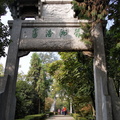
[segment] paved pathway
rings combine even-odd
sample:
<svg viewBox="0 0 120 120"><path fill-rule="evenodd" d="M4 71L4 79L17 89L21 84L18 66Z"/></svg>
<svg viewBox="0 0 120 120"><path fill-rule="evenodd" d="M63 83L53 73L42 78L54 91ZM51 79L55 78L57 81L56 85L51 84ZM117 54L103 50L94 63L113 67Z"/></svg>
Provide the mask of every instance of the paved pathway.
<svg viewBox="0 0 120 120"><path fill-rule="evenodd" d="M74 118L68 115L55 115L53 116L52 116L44 120L76 120Z"/></svg>

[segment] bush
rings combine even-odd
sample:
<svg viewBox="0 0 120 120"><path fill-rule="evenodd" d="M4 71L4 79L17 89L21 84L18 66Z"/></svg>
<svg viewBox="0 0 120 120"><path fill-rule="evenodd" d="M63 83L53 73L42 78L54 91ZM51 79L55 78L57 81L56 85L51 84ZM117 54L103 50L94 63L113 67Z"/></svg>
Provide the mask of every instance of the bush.
<svg viewBox="0 0 120 120"><path fill-rule="evenodd" d="M37 114L35 115L29 115L24 117L26 118L20 119L15 119L18 120L39 120L41 118L42 119L46 117L46 115L44 114Z"/></svg>
<svg viewBox="0 0 120 120"><path fill-rule="evenodd" d="M80 115L78 114L71 114L75 119L76 120L89 120L84 117L80 117Z"/></svg>
<svg viewBox="0 0 120 120"><path fill-rule="evenodd" d="M77 120L77 118L81 115L77 114L71 114L75 119L76 120Z"/></svg>
<svg viewBox="0 0 120 120"><path fill-rule="evenodd" d="M52 112L48 112L49 116L54 115L54 113Z"/></svg>
<svg viewBox="0 0 120 120"><path fill-rule="evenodd" d="M83 117L78 117L77 120L89 120Z"/></svg>

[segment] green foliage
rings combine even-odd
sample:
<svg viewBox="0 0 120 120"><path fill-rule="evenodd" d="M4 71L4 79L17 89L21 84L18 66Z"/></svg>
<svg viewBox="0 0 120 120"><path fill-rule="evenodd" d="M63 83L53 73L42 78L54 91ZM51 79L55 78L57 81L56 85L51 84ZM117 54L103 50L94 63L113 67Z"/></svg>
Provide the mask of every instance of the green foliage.
<svg viewBox="0 0 120 120"><path fill-rule="evenodd" d="M0 77L4 75L4 69L2 64L0 64Z"/></svg>
<svg viewBox="0 0 120 120"><path fill-rule="evenodd" d="M16 114L16 118L21 118L25 116L25 115L32 114L43 113L45 108L45 99L47 96L51 82L52 82L50 77L49 76L46 71L46 63L48 63L55 60L53 57L53 54L46 53L45 56L42 52L40 55L34 52L31 58L31 65L29 71L28 70L28 75L24 75L22 72L18 74L18 78L16 91L17 103ZM41 60L40 58L41 55ZM46 60L48 61L45 61Z"/></svg>
<svg viewBox="0 0 120 120"><path fill-rule="evenodd" d="M85 41L83 42L87 45L85 46L92 47L92 43L91 32L91 24L89 23L85 23L87 24L80 24L81 28L83 31L82 36L81 34L82 41Z"/></svg>
<svg viewBox="0 0 120 120"><path fill-rule="evenodd" d="M17 77L17 81L22 80L20 81L25 81L26 79L26 75L22 72L24 71L22 71L18 73Z"/></svg>
<svg viewBox="0 0 120 120"><path fill-rule="evenodd" d="M0 57L3 56L7 55L6 54L5 51L5 47L6 47L10 44L11 40L8 38L9 34L8 26L4 25L1 21L1 18L0 20ZM7 4L11 2L12 0L7 1L5 0L0 0L0 18L1 16L6 14L6 10Z"/></svg>
<svg viewBox="0 0 120 120"><path fill-rule="evenodd" d="M87 104L92 101L91 94L94 90L93 85L92 65L92 62L90 58L84 56L80 53L74 52L64 53L66 52L60 52L61 60L55 62L50 64L49 67L49 71L47 72L51 73L51 74L56 81L55 87L53 85L52 87L55 93L54 94L58 93L61 97L61 95L67 96L72 99L74 107L77 113L78 112L79 112L82 107L86 104ZM60 92L57 92L58 91Z"/></svg>
<svg viewBox="0 0 120 120"><path fill-rule="evenodd" d="M84 117L80 117L80 115L78 114L72 114L72 116L73 116L75 120L88 120Z"/></svg>
<svg viewBox="0 0 120 120"><path fill-rule="evenodd" d="M38 101L36 101L36 103L38 106L38 113L43 113L45 110L45 98L48 97L48 94L51 82L52 82L52 80L48 74L47 75L46 68L46 64L55 60L56 58L53 53L42 53L36 54L38 53L33 53L31 61L31 64L30 69L27 76L27 80L32 84L34 89L39 97Z"/></svg>
<svg viewBox="0 0 120 120"><path fill-rule="evenodd" d="M110 19L114 19L116 21L114 22L119 21L119 17L120 9L120 1L118 0L111 0L110 4L109 5L109 11L108 18ZM115 26L117 25L115 24L114 24Z"/></svg>
<svg viewBox="0 0 120 120"><path fill-rule="evenodd" d="M117 43L116 48L119 49L120 49L120 43Z"/></svg>
<svg viewBox="0 0 120 120"><path fill-rule="evenodd" d="M79 114L74 114L76 113L72 114L72 116L73 116L75 120L95 120L95 118L91 116L85 117L81 117L81 115Z"/></svg>
<svg viewBox="0 0 120 120"><path fill-rule="evenodd" d="M33 53L31 59L31 63L30 70L28 72L27 79L33 86L33 88L36 92L39 97L35 99L37 109L36 107L37 110L36 113L42 113L40 112L44 111L44 97L42 97L41 93L43 93L44 86L43 79L41 81L40 74L42 67L41 61L38 54L37 53Z"/></svg>
<svg viewBox="0 0 120 120"><path fill-rule="evenodd" d="M80 19L84 19L93 20L93 21L95 24L101 21L102 20L104 20L106 15L108 15L108 19L110 20L114 20L114 23L110 29L108 34L108 30L105 34L106 34L105 40L106 54L107 63L108 75L108 77L114 78L113 79L115 80L115 84L118 95L119 97L119 86L120 66L119 64L120 62L119 54L120 50L120 1L118 0L103 0L105 1L97 0L85 0L81 1L77 0L73 2L73 8L75 12L75 17L78 17ZM88 35L86 33L85 31L85 36L83 33L83 38ZM86 16L87 14L87 18Z"/></svg>
<svg viewBox="0 0 120 120"><path fill-rule="evenodd" d="M56 100L56 108L56 112L59 112L57 110L60 109L62 110L63 106L66 107L66 108L69 112L69 101L68 100L64 98L65 99L61 99L59 96Z"/></svg>
<svg viewBox="0 0 120 120"><path fill-rule="evenodd" d="M75 0L71 3L73 3L73 8L75 12L75 17L78 17L78 19L83 19L87 20L86 19L90 21L92 21L92 25L96 25L96 23L101 22L99 21L105 20L106 15L108 15L108 4L110 0L102 0L104 1L98 0L84 0L78 1L80 0ZM84 42L88 47L92 47L91 30L91 25L89 24L85 24L87 25L81 25L83 32L82 36L81 34L82 39Z"/></svg>
<svg viewBox="0 0 120 120"><path fill-rule="evenodd" d="M45 98L48 92L49 87L50 85L49 81L50 79L54 79L53 81L53 85L51 85L51 89L54 99L54 97L57 93L61 99L57 99L56 105L58 106L55 108L62 108L64 105L69 108L68 102L69 103L71 99L73 101L73 105L77 113L78 112L79 113L81 108L87 104L89 103L92 104L92 100L91 93L92 95L94 89L93 86L92 64L91 58L89 58L85 56L82 55L82 53L72 52L68 52L70 53L59 53L61 57L61 60L55 61L54 62L45 64L46 63L41 61L43 60L40 60L38 54L35 53L32 57L31 61L31 65L30 69L28 73L30 73L32 74L27 74L30 76L27 76L29 80L28 84L31 85L32 92L36 92L33 94L37 95L31 99L32 102L27 102L27 101L30 96L27 94L26 89L23 90L25 93L21 95L21 94L18 95L19 101L20 99L19 106L24 108L22 108L22 109L28 111L30 109L29 108L26 110L27 106L25 106L23 101L26 101L28 106L31 104L32 107L30 112L34 112L32 111L36 109L36 113L38 110L42 111L45 104ZM35 82L35 86L33 83L34 77L34 75L37 75L32 73L34 73L37 73L35 69L38 69L38 65L41 69L38 70L39 75L37 74L38 76ZM30 88L26 86L26 87L30 89ZM48 68L48 69L45 68L49 67ZM47 111L48 109L48 108L46 109ZM20 114L19 112L18 116ZM25 85L20 85L23 86ZM26 98L23 97L25 96ZM48 106L49 107L50 109L50 106ZM49 71L49 75L48 73ZM51 74L51 78L50 76Z"/></svg>
<svg viewBox="0 0 120 120"><path fill-rule="evenodd" d="M120 69L120 54L119 56L120 48L120 15L119 17L120 9L120 1L118 0L112 0L110 5L109 6L109 12L108 19L112 19L114 20L114 24L112 26L109 31L106 31L105 41L106 55L107 68L108 72L108 77L113 78L115 84L116 90L116 91L119 97L119 86L120 88L119 83L120 71L119 67Z"/></svg>
<svg viewBox="0 0 120 120"><path fill-rule="evenodd" d="M33 120L44 119L46 115L44 114L37 114L33 115L28 115L26 116L22 119L15 119L18 120Z"/></svg>
<svg viewBox="0 0 120 120"><path fill-rule="evenodd" d="M115 84L118 95L119 97L119 81L120 71L119 67L120 69L120 63L119 65L120 61L120 55L119 57L120 48L117 46L117 47L115 46L118 45L118 41L117 43L116 39L114 39L114 32L113 34L110 30L109 33L106 34L105 44L106 52L107 65L108 75L111 79L112 77L114 81L115 79Z"/></svg>
<svg viewBox="0 0 120 120"><path fill-rule="evenodd" d="M9 39L8 38L9 35L8 26L5 26L5 25L1 23L1 20L0 23L0 57L3 56L7 55L5 53L5 47L6 47L10 44L11 40Z"/></svg>
<svg viewBox="0 0 120 120"><path fill-rule="evenodd" d="M60 60L58 60L49 64L47 64L48 68L47 69L48 73L53 76L56 77L56 75L59 75L59 68L61 68L63 64L64 63ZM51 68L52 68L52 69L51 70Z"/></svg>
<svg viewBox="0 0 120 120"><path fill-rule="evenodd" d="M54 61L58 60L58 58L55 54L54 52L46 52L42 53L43 52L39 53L39 56L42 62L42 64L52 63Z"/></svg>
<svg viewBox="0 0 120 120"><path fill-rule="evenodd" d="M27 80L31 82L34 87L35 89L37 85L37 83L38 79L39 81L41 67L41 61L38 54L37 53L33 53L31 59L30 64L31 62L30 70L28 71Z"/></svg>
<svg viewBox="0 0 120 120"><path fill-rule="evenodd" d="M46 98L45 99L45 111L48 112L49 112L52 104L54 100L52 98L48 97Z"/></svg>
<svg viewBox="0 0 120 120"><path fill-rule="evenodd" d="M33 105L34 107L33 101L35 96L37 96L36 93L33 88L32 85L25 81L20 80L17 82L16 91L16 97L17 101L16 108L16 116L14 117L19 118L21 118L28 114L33 114L34 112Z"/></svg>
<svg viewBox="0 0 120 120"><path fill-rule="evenodd" d="M6 6L7 8L6 0L1 0L0 3L0 16L6 14Z"/></svg>
<svg viewBox="0 0 120 120"><path fill-rule="evenodd" d="M29 115L24 118L30 120L37 119L40 118L38 119L43 118L41 119L45 118L45 114L38 114L34 115Z"/></svg>
<svg viewBox="0 0 120 120"><path fill-rule="evenodd" d="M73 3L73 8L75 12L75 17L78 17L80 19L85 19L97 21L104 20L106 15L108 14L108 4L110 0L103 0L105 1L97 0L83 0L81 1L75 0L71 3Z"/></svg>

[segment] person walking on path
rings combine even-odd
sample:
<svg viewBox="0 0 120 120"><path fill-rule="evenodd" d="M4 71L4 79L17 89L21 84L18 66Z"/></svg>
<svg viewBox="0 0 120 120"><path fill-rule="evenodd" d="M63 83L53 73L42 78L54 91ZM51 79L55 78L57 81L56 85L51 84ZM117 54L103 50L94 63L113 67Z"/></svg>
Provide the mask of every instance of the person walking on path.
<svg viewBox="0 0 120 120"><path fill-rule="evenodd" d="M64 115L64 106L62 109L62 115Z"/></svg>
<svg viewBox="0 0 120 120"><path fill-rule="evenodd" d="M61 112L60 108L59 110L58 108L58 114L62 113Z"/></svg>
<svg viewBox="0 0 120 120"><path fill-rule="evenodd" d="M63 109L64 113L65 116L67 114L67 110L65 106Z"/></svg>

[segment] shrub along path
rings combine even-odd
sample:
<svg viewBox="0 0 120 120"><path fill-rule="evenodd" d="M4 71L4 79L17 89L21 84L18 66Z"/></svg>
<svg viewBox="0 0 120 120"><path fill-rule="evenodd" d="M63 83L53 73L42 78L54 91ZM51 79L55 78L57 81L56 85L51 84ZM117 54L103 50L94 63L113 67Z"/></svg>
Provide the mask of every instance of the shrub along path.
<svg viewBox="0 0 120 120"><path fill-rule="evenodd" d="M74 118L68 115L55 115L53 116L52 116L44 120L76 120Z"/></svg>

